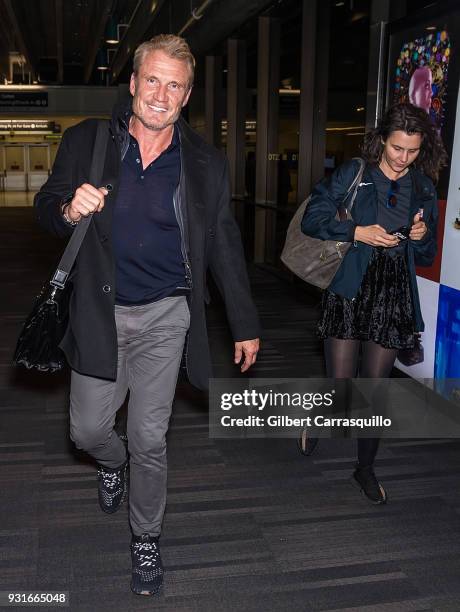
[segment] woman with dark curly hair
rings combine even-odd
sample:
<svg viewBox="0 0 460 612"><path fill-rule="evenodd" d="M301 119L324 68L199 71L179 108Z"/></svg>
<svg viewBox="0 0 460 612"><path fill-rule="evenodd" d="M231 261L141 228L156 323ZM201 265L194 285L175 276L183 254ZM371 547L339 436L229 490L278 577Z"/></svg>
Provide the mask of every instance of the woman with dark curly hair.
<svg viewBox="0 0 460 612"><path fill-rule="evenodd" d="M323 295L322 315L318 324L319 335L324 341L327 375L332 378L385 378L390 375L399 349L414 346L414 334L424 328L417 289L415 265L430 266L436 254L437 200L434 184L447 157L438 133L423 110L405 102L390 108L375 129L366 134L362 151L365 167L351 213L352 219L342 221L336 220L336 213L359 170L359 160L352 160L339 167L330 178L316 185L302 221L302 230L305 234L325 240L348 241L352 244L330 285ZM352 479L370 501L377 504L385 503L388 496L374 474L374 463L379 443L379 438L360 438L358 442L358 461ZM316 441L309 439L310 448L314 447Z"/></svg>

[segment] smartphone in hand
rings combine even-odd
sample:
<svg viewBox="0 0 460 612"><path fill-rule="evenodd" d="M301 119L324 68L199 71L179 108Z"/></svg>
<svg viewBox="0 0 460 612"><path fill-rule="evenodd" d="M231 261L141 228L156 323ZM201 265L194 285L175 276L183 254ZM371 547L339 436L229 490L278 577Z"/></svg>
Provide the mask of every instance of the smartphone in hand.
<svg viewBox="0 0 460 612"><path fill-rule="evenodd" d="M408 239L410 231L410 228L407 226L402 226L397 229L388 232L392 235L396 237L400 240L404 240Z"/></svg>

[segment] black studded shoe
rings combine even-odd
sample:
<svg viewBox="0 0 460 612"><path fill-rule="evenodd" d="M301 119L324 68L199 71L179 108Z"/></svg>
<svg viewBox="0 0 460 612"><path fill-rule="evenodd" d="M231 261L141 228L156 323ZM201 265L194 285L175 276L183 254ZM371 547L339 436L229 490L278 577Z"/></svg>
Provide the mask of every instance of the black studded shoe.
<svg viewBox="0 0 460 612"><path fill-rule="evenodd" d="M131 589L135 594L150 596L158 593L163 583L163 578L164 570L162 564L159 545L157 537L149 536L146 532L140 536L133 535L131 545L132 571Z"/></svg>
<svg viewBox="0 0 460 612"><path fill-rule="evenodd" d="M385 504L387 501L387 495L385 490L376 477L372 466L361 467L356 463L356 468L351 479L352 484L361 490L361 491L372 504Z"/></svg>
<svg viewBox="0 0 460 612"><path fill-rule="evenodd" d="M127 478L128 460L117 469L112 469L101 466L98 467L98 497L100 506L103 511L107 513L114 513L120 508L127 494Z"/></svg>

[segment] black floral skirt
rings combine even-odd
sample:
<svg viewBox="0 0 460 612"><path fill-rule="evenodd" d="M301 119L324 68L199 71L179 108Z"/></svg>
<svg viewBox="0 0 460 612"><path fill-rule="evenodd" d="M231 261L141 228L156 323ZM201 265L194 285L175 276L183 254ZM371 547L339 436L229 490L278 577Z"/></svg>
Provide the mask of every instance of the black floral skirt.
<svg viewBox="0 0 460 612"><path fill-rule="evenodd" d="M326 290L323 294L322 315L318 323L317 331L320 338L333 337L343 339L371 340L386 348L413 348L415 334L414 315L410 287L410 282L405 253L394 254L388 250L374 248L369 264L358 293L354 299L348 299Z"/></svg>

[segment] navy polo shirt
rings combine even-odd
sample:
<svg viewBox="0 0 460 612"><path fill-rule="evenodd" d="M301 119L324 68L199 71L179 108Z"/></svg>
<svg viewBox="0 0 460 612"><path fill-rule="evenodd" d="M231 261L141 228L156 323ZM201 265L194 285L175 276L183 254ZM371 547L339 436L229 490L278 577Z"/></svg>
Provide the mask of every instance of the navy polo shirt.
<svg viewBox="0 0 460 612"><path fill-rule="evenodd" d="M171 295L179 288L186 288L184 264L181 249L181 236L173 204L173 196L179 182L181 169L179 136L176 125L170 146L144 170L139 147L135 138L130 135L130 142L128 150L121 164L120 181L113 216L113 243L116 273L116 288L115 303L121 305L133 305L150 303Z"/></svg>

